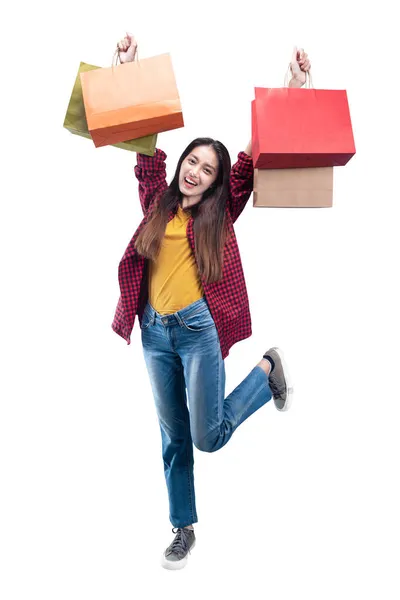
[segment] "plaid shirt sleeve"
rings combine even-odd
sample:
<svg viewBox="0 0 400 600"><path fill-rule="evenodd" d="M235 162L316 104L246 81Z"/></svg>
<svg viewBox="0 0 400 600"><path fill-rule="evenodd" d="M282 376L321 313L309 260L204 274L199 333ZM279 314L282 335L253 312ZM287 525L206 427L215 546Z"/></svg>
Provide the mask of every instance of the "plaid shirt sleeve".
<svg viewBox="0 0 400 600"><path fill-rule="evenodd" d="M156 148L155 153L153 157L137 153L137 164L134 168L135 175L139 182L139 196L144 216L145 215L156 196L164 191L168 186L166 180L166 167L165 160L167 156L162 150Z"/></svg>
<svg viewBox="0 0 400 600"><path fill-rule="evenodd" d="M233 222L235 222L243 210L253 190L253 185L254 171L252 158L244 152L239 152L237 162L232 166L230 176L230 196L228 199L228 208Z"/></svg>

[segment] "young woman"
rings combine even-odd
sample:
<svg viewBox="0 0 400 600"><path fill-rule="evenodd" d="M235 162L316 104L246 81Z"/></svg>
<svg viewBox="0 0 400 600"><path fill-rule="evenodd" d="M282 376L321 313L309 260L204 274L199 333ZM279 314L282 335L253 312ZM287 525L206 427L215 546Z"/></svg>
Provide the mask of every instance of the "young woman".
<svg viewBox="0 0 400 600"><path fill-rule="evenodd" d="M161 432L164 470L169 500L169 515L175 538L163 555L162 564L167 569L182 569L195 542L193 523L198 521L195 502L193 444L200 450L212 453L225 445L239 425L273 397L277 410L288 410L293 392L281 351L271 347L230 396L225 397L225 360L233 344L250 336L252 332L247 291L233 224L243 210L253 190L253 168L250 143L232 167L228 151L222 143L209 138L198 138L190 143L180 158L172 181L168 187L166 180L165 152L157 148L153 158L138 154L135 174L139 182L139 194L144 217L127 248L119 266L120 296L112 328L129 343L135 317L139 318L145 363L149 374ZM305 72L311 68L306 52L295 50L292 57L292 88L305 84ZM131 34L117 44L121 63L134 60L137 45Z"/></svg>

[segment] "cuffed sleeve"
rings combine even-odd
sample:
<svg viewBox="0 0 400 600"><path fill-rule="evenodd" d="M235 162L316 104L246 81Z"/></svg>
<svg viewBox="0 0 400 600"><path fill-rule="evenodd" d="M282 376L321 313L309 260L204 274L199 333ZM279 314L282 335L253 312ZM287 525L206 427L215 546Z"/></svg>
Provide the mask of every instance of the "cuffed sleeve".
<svg viewBox="0 0 400 600"><path fill-rule="evenodd" d="M168 186L166 180L166 165L165 161L167 157L166 153L160 149L156 148L155 153L153 157L138 153L137 156L137 163L134 168L134 172L139 184L139 196L143 212L145 215L152 202L158 194L162 193Z"/></svg>

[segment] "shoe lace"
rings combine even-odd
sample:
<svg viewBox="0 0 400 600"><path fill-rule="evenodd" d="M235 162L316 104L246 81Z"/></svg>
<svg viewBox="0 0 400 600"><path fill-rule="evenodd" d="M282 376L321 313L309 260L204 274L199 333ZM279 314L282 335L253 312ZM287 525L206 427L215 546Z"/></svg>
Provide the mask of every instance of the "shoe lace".
<svg viewBox="0 0 400 600"><path fill-rule="evenodd" d="M276 377L274 377L274 373L272 372L269 378L269 385L271 389L272 393L274 397L283 395L285 392L285 385L282 381L280 386L279 384Z"/></svg>
<svg viewBox="0 0 400 600"><path fill-rule="evenodd" d="M180 557L185 555L188 550L188 539L190 535L189 530L182 528L177 528L176 532L173 527L171 532L176 533L176 535L174 540L167 550L167 554L175 553Z"/></svg>

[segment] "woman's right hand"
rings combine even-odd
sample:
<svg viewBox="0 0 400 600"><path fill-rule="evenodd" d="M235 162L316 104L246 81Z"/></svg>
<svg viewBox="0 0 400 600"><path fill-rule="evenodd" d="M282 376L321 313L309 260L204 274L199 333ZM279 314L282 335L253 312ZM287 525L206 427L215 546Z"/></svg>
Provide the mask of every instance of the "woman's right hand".
<svg viewBox="0 0 400 600"><path fill-rule="evenodd" d="M117 45L117 50L118 48L120 61L122 63L130 62L134 61L137 49L137 43L133 35L127 32L126 37L121 40Z"/></svg>

